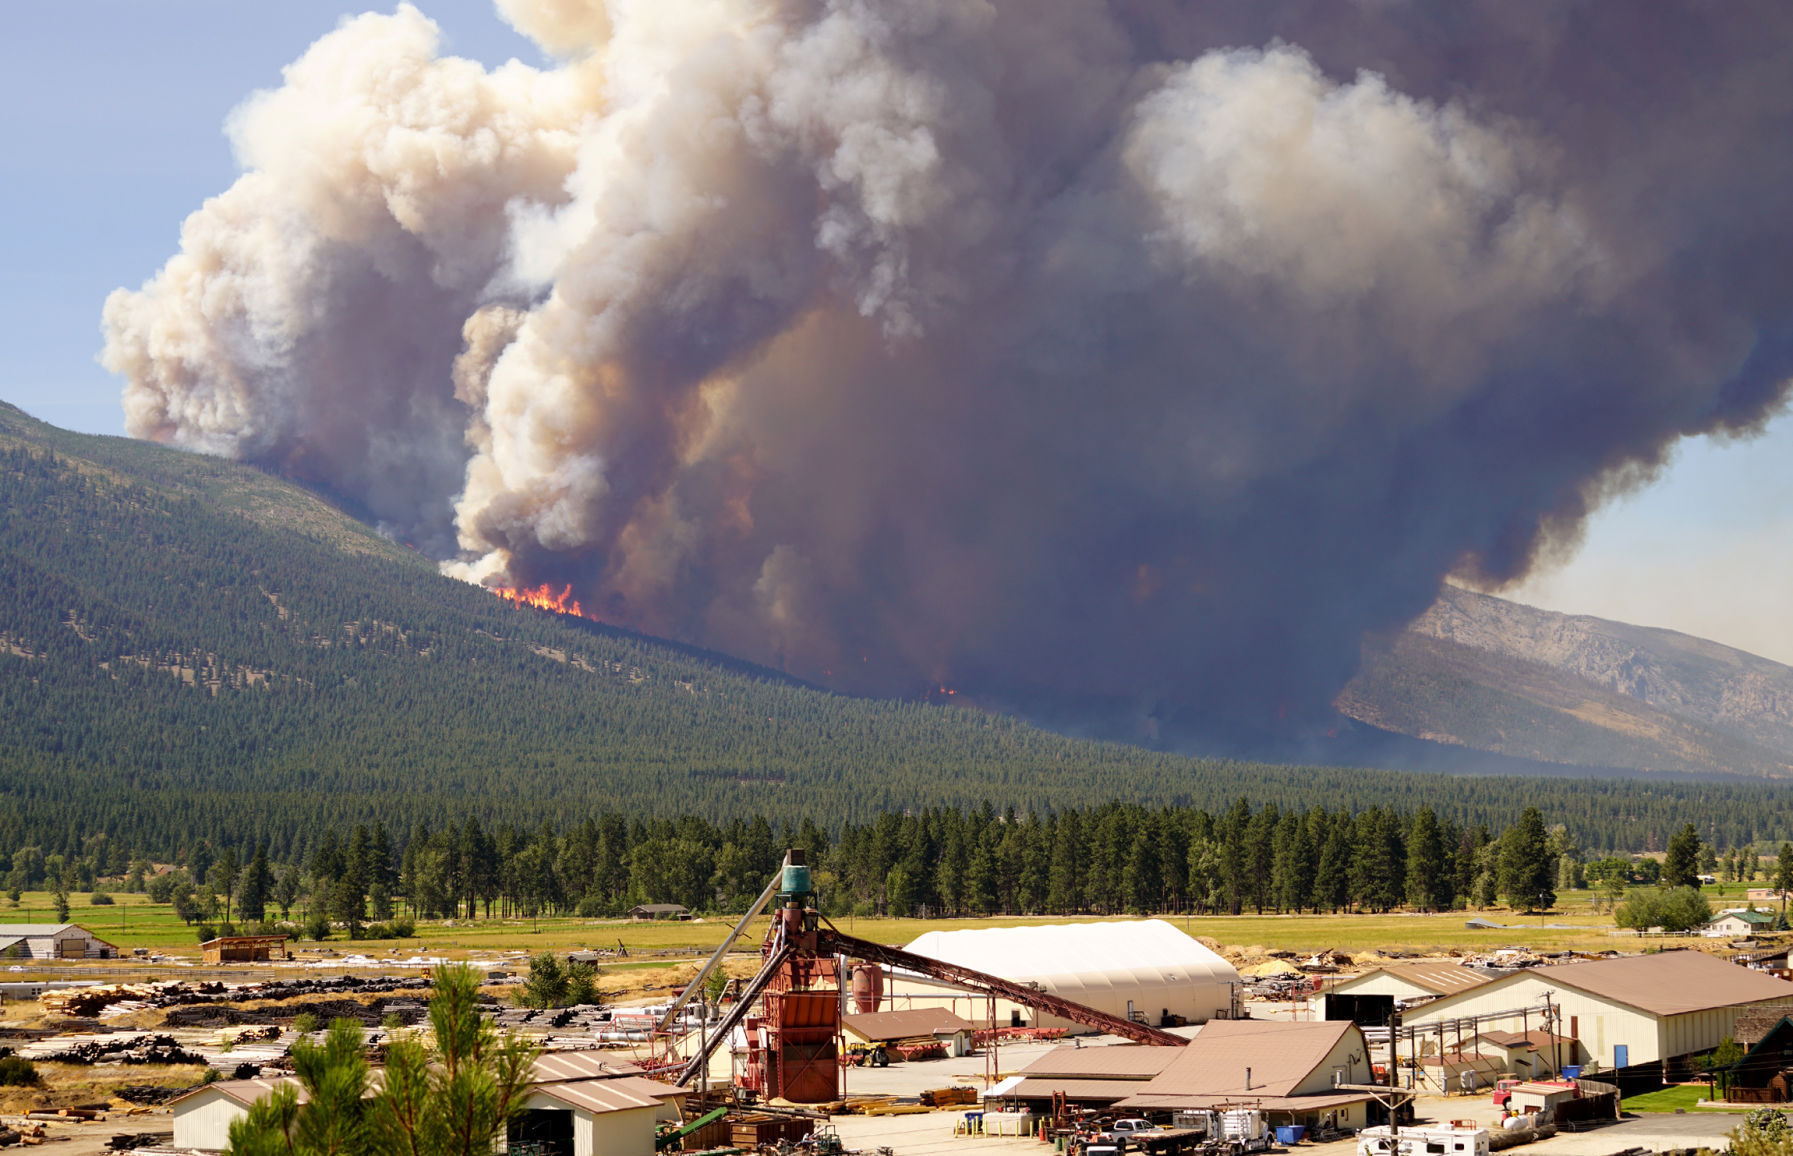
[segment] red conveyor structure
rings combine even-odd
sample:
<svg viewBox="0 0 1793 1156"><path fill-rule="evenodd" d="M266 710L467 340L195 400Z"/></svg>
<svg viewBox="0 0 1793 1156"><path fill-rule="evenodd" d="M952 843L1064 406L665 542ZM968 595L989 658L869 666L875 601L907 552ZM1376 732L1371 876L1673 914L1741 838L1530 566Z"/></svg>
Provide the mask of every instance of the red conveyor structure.
<svg viewBox="0 0 1793 1156"><path fill-rule="evenodd" d="M745 1021L748 1041L747 1070L738 1082L763 1098L801 1104L825 1103L839 1098L838 1040L844 959L858 960L947 983L971 992L998 997L1079 1024L1145 1044L1184 1046L1186 1038L1051 995L1041 989L844 934L821 918L815 907L804 851L791 850L780 873L667 1014L663 1025L670 1024L681 1006L697 992L747 923L777 894L772 922L762 947L764 963L722 1021L680 1072L676 1083L686 1085L709 1061L709 1057ZM759 1015L748 1015L757 1001L761 1005Z"/></svg>

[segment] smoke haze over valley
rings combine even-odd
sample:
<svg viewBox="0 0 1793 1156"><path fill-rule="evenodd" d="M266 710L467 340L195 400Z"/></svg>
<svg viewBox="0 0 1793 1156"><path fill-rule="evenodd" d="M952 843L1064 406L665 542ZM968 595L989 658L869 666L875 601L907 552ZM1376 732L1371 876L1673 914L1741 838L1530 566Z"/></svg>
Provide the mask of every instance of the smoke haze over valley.
<svg viewBox="0 0 1793 1156"><path fill-rule="evenodd" d="M185 221L180 250L150 282L107 301L105 364L122 377L130 433L272 467L336 493L461 578L494 586L566 585L599 619L713 648L855 693L917 695L946 686L1005 709L1136 738L1323 727L1368 633L1395 630L1428 609L1448 574L1498 586L1574 540L1603 497L1648 479L1682 436L1754 430L1782 405L1793 362L1793 219L1785 212L1793 90L1786 82L1793 13L1779 5L1134 3L1126 0L687 0L680 5L502 0L503 14L559 63L491 68L443 54L426 12L408 6L349 20L298 56L280 88L250 96L229 125L244 174Z"/></svg>

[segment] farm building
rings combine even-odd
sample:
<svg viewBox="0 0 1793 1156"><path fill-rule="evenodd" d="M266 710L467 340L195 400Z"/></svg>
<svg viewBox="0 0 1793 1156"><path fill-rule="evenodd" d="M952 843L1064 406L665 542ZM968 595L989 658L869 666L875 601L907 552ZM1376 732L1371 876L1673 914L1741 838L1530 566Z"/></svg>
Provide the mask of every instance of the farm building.
<svg viewBox="0 0 1793 1156"><path fill-rule="evenodd" d="M0 958L13 959L110 959L119 957L118 949L78 925L66 924L20 924L0 925Z"/></svg>
<svg viewBox="0 0 1793 1156"><path fill-rule="evenodd" d="M1746 938L1773 929L1777 917L1770 912L1747 910L1724 911L1700 928L1700 935L1709 938Z"/></svg>
<svg viewBox="0 0 1793 1156"><path fill-rule="evenodd" d="M640 921L663 920L685 920L690 918L690 912L684 905L669 903L662 904L643 904L630 908L628 913L631 919Z"/></svg>
<svg viewBox="0 0 1793 1156"><path fill-rule="evenodd" d="M1146 920L935 932L926 933L908 945L908 951L982 971L1016 982L1031 984L1051 994L1117 1016L1160 1026L1238 1016L1241 986L1237 971L1225 960L1164 920ZM990 997L969 995L917 977L897 975L888 989L895 1005L908 996L946 1007L975 1024L984 1024L992 1017ZM1080 1033L1090 1029L1001 999L994 1001L994 1016L998 1025L1069 1029Z"/></svg>
<svg viewBox="0 0 1793 1156"><path fill-rule="evenodd" d="M1396 1007L1408 1007L1485 984L1493 978L1492 974L1453 963L1418 963L1385 966L1359 975L1343 978L1327 986L1320 998L1320 1019L1350 1020L1362 1026L1384 1026L1388 1024Z"/></svg>
<svg viewBox="0 0 1793 1156"><path fill-rule="evenodd" d="M1793 1005L1793 984L1693 951L1672 951L1519 971L1413 1009L1403 1017L1407 1027L1435 1024L1447 1038L1467 1017L1481 1017L1469 1031L1503 1030L1524 1033L1537 1026L1547 997L1557 1021L1556 1030L1581 1044L1580 1056L1603 1072L1655 1065L1657 1073L1674 1069L1682 1058L1711 1049L1733 1032L1739 1014L1747 1009Z"/></svg>
<svg viewBox="0 0 1793 1156"><path fill-rule="evenodd" d="M1376 1093L1340 1086L1369 1083L1372 1073L1362 1029L1347 1021L1214 1021L1205 1026L1187 1047L1163 1049L1176 1053L1162 1071L1114 1106L1121 1110L1148 1111L1202 1110L1226 1106L1249 1106L1261 1109L1270 1123L1357 1128L1380 1121Z"/></svg>
<svg viewBox="0 0 1793 1156"><path fill-rule="evenodd" d="M287 938L284 934L267 936L239 936L219 937L203 942L201 946L203 961L207 963L260 962L289 958L286 948Z"/></svg>
<svg viewBox="0 0 1793 1156"><path fill-rule="evenodd" d="M976 1028L972 1023L946 1009L935 1007L917 1007L909 1009L844 1015L841 1019L842 1034L849 1043L869 1044L898 1044L907 1041L935 1041L944 1046L949 1056L958 1057L971 1053Z"/></svg>
<svg viewBox="0 0 1793 1156"><path fill-rule="evenodd" d="M686 1090L643 1078L638 1067L601 1052L547 1053L536 1060L532 1072L532 1087L509 1137L513 1144L533 1143L555 1148L572 1156L653 1156L656 1121L679 1118L677 1105ZM215 1151L229 1148L229 1124L248 1115L250 1106L285 1084L295 1087L303 1104L306 1095L294 1076L274 1079L228 1080L200 1086L172 1100L175 1147ZM370 1072L369 1095L377 1091L383 1072Z"/></svg>

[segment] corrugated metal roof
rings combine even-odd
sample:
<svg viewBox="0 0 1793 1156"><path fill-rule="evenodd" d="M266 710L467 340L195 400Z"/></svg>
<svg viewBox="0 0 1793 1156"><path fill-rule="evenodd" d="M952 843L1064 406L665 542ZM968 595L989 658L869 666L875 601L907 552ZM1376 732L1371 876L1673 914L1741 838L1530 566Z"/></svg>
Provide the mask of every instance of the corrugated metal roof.
<svg viewBox="0 0 1793 1156"><path fill-rule="evenodd" d="M638 1077L620 1077L538 1085L532 1089L532 1094L547 1096L577 1109L597 1114L656 1106L662 1099L684 1094L683 1090Z"/></svg>
<svg viewBox="0 0 1793 1156"><path fill-rule="evenodd" d="M1484 984L1496 977L1458 964L1443 962L1427 962L1411 964L1389 965L1378 970L1440 995L1449 994Z"/></svg>
<svg viewBox="0 0 1793 1156"><path fill-rule="evenodd" d="M1495 1030L1485 1030L1478 1033L1476 1038L1487 1041L1503 1048L1527 1048L1534 1050L1547 1049L1557 1044L1567 1045L1575 1042L1568 1036L1554 1036L1549 1032L1539 1029L1524 1033Z"/></svg>
<svg viewBox="0 0 1793 1156"><path fill-rule="evenodd" d="M297 1077L279 1077L274 1079L259 1079L218 1081L193 1088L167 1101L170 1106L206 1092L215 1092L246 1106L257 1102L282 1086L291 1086L297 1090L299 1104L308 1102L308 1095Z"/></svg>
<svg viewBox="0 0 1793 1156"><path fill-rule="evenodd" d="M842 1025L868 1040L891 1040L945 1033L975 1030L975 1025L945 1008L915 1008L882 1012L850 1014L842 1017Z"/></svg>
<svg viewBox="0 0 1793 1156"><path fill-rule="evenodd" d="M60 924L0 924L0 936L42 938L70 929L86 931L77 925L70 923Z"/></svg>
<svg viewBox="0 0 1793 1156"><path fill-rule="evenodd" d="M1025 1078L1004 1094L1010 1098L1047 1099L1060 1094L1071 1100L1115 1102L1139 1091L1139 1084L1128 1080Z"/></svg>
<svg viewBox="0 0 1793 1156"><path fill-rule="evenodd" d="M1325 1093L1296 1096L1222 1095L1185 1095L1142 1092L1115 1103L1115 1107L1126 1109L1145 1109L1168 1110L1249 1106L1268 1111L1299 1112L1318 1111L1371 1101L1376 1097L1368 1093L1356 1092Z"/></svg>
<svg viewBox="0 0 1793 1156"><path fill-rule="evenodd" d="M1170 1046L1117 1045L1090 1047L1056 1047L1019 1070L1028 1077L1057 1077L1071 1079L1147 1080L1161 1073L1186 1048Z"/></svg>
<svg viewBox="0 0 1793 1156"><path fill-rule="evenodd" d="M1142 1094L1160 1095L1287 1096L1320 1066L1347 1032L1358 1030L1350 1021L1303 1022L1218 1020L1208 1023L1189 1045L1179 1049L1169 1064L1142 1089ZM1246 1086L1246 1069L1250 1068L1250 1087Z"/></svg>
<svg viewBox="0 0 1793 1156"><path fill-rule="evenodd" d="M542 1054L534 1063L531 1072L531 1082L540 1083L640 1075L642 1068L610 1053L595 1051L574 1051Z"/></svg>
<svg viewBox="0 0 1793 1156"><path fill-rule="evenodd" d="M1684 950L1531 969L1530 975L1664 1016L1781 999L1793 1002L1793 985L1760 972L1737 966L1703 952Z"/></svg>

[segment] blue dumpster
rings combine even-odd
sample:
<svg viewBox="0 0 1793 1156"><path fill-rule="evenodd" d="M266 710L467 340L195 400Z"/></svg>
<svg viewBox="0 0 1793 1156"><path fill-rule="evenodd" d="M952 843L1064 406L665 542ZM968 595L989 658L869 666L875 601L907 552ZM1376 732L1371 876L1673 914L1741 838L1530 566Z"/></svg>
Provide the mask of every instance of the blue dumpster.
<svg viewBox="0 0 1793 1156"><path fill-rule="evenodd" d="M1582 1065L1565 1065L1562 1069L1563 1076L1568 1079L1578 1079L1581 1077Z"/></svg>
<svg viewBox="0 0 1793 1156"><path fill-rule="evenodd" d="M1274 1132L1278 1143L1286 1146L1300 1143L1304 1137L1305 1125L1282 1125L1275 1127Z"/></svg>

